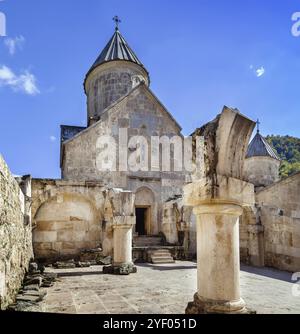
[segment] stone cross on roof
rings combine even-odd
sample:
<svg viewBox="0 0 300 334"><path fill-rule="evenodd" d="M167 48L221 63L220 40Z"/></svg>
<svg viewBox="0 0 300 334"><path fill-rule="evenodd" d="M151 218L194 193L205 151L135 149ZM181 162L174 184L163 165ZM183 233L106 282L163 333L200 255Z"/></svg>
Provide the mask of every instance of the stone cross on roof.
<svg viewBox="0 0 300 334"><path fill-rule="evenodd" d="M259 119L257 119L257 124L256 122L257 126L257 133L260 133L260 125L261 123Z"/></svg>
<svg viewBox="0 0 300 334"><path fill-rule="evenodd" d="M116 25L115 29L118 30L119 28L119 23L121 23L121 20L117 15L113 17L113 21L114 21Z"/></svg>

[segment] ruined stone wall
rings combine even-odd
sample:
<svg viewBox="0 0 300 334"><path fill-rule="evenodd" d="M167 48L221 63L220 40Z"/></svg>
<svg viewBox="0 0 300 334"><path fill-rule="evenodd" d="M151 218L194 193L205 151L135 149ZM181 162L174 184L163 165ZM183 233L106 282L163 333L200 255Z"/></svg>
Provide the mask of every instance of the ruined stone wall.
<svg viewBox="0 0 300 334"><path fill-rule="evenodd" d="M33 228L33 243L35 258L42 260L51 261L59 259L76 258L82 251L97 248L101 246L106 236L105 233L106 228L105 219L105 189L98 183L74 182L70 181L48 180L33 179L32 184L32 192L33 202L32 206ZM105 241L111 253L112 234L109 239Z"/></svg>
<svg viewBox="0 0 300 334"><path fill-rule="evenodd" d="M259 192L256 197L257 202L261 209L261 221L264 228L265 261L265 265L294 272L300 270L300 173L299 173L273 185Z"/></svg>
<svg viewBox="0 0 300 334"><path fill-rule="evenodd" d="M5 309L8 305L14 301L14 298L20 287L23 280L24 275L28 268L29 262L32 256L32 240L30 216L30 208L27 197L25 197L18 183L13 177L1 155L0 156L0 308ZM28 178L27 191L26 195L30 196L30 178Z"/></svg>
<svg viewBox="0 0 300 334"><path fill-rule="evenodd" d="M192 259L196 258L196 218L192 211L192 207L184 206L182 198L177 199L168 201L163 206L162 231L165 237L168 244L175 245L184 246L185 259Z"/></svg>

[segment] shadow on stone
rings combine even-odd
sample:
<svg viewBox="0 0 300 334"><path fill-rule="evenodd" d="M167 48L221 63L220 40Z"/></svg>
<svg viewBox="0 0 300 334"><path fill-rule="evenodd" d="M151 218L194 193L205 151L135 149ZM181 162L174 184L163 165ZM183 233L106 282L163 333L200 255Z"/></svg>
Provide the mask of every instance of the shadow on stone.
<svg viewBox="0 0 300 334"><path fill-rule="evenodd" d="M57 273L57 276L60 277L65 277L82 276L86 276L97 275L101 275L104 273L101 271L93 271L81 272L74 271L70 272L63 272Z"/></svg>
<svg viewBox="0 0 300 334"><path fill-rule="evenodd" d="M252 267L245 265L241 265L241 270L248 273L262 276L278 280L290 283L293 283L292 278L292 273L286 272L281 272L283 271L278 272L278 271L271 268L262 267L264 268L256 267Z"/></svg>
<svg viewBox="0 0 300 334"><path fill-rule="evenodd" d="M138 266L151 268L152 270L163 271L179 270L196 269L197 269L197 265L193 266L164 266L156 265L156 266L149 264L145 265L139 264Z"/></svg>

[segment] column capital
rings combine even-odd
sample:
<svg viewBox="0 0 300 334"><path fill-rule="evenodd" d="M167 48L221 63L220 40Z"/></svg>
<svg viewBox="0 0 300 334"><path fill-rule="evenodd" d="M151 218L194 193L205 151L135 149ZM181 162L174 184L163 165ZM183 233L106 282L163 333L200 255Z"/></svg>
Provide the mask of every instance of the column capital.
<svg viewBox="0 0 300 334"><path fill-rule="evenodd" d="M239 179L234 178L222 175L215 175L215 177L206 177L193 182L184 186L184 204L188 206L199 207L197 206L213 203L218 203L231 204L243 206L253 206L255 202L254 185Z"/></svg>
<svg viewBox="0 0 300 334"><path fill-rule="evenodd" d="M193 211L196 216L198 215L209 214L222 215L226 215L241 216L243 212L243 207L237 203L233 203L221 201L212 201L210 202L204 202L195 207Z"/></svg>

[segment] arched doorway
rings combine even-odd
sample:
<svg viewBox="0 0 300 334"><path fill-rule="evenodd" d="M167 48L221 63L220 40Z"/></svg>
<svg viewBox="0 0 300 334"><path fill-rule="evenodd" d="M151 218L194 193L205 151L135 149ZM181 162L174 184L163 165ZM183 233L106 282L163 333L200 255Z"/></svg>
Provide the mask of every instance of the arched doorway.
<svg viewBox="0 0 300 334"><path fill-rule="evenodd" d="M135 207L136 219L135 234L139 236L153 235L153 227L154 219L153 221L155 206L155 198L153 193L150 189L146 187L142 187L136 191Z"/></svg>

